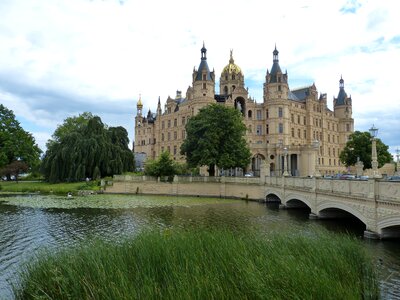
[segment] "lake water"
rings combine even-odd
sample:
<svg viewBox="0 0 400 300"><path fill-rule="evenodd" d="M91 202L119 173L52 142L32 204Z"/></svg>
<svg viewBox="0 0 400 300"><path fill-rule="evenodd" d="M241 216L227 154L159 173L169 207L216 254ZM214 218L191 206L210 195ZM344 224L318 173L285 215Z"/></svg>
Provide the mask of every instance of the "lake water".
<svg viewBox="0 0 400 300"><path fill-rule="evenodd" d="M186 197L137 196L125 195L98 195L69 199L65 197L33 195L29 196L12 196L0 195L0 299L13 299L11 284L18 280L18 272L23 264L43 248L58 249L70 246L85 240L98 238L116 240L134 235L146 228L161 228L199 226L214 227L227 226L232 228L239 227L251 227L264 231L292 231L297 232L311 230L316 226L322 226L335 231L347 232L359 236L363 235L363 226L355 220L346 221L340 220L308 220L308 210L278 210L276 205L240 200ZM364 245L374 258L380 281L382 299L400 299L400 241L375 241L363 240Z"/></svg>

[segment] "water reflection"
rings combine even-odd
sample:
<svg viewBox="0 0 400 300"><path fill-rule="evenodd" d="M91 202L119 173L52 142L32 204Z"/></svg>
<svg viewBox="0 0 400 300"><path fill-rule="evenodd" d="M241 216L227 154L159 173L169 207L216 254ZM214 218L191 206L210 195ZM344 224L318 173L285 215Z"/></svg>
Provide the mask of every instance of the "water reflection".
<svg viewBox="0 0 400 300"><path fill-rule="evenodd" d="M9 283L18 279L15 275L25 261L29 259L42 248L58 249L71 246L83 240L98 238L117 241L122 238L136 234L145 228L194 227L227 227L233 229L240 229L246 227L253 227L263 231L306 231L315 226L323 226L335 231L348 232L357 236L362 236L364 225L350 218L343 221L331 220L308 220L309 209L292 209L280 210L277 204L266 204L234 200L223 200L215 199L160 197L151 198L128 196L111 196L107 195L83 200L73 203L47 196L8 198L9 202L0 201L0 299L13 299ZM400 283L400 258L398 254L399 242L393 241L378 242L374 241L364 241L365 247L374 258L382 281L381 287L383 299L400 297L397 287ZM75 204L79 208L73 208Z"/></svg>

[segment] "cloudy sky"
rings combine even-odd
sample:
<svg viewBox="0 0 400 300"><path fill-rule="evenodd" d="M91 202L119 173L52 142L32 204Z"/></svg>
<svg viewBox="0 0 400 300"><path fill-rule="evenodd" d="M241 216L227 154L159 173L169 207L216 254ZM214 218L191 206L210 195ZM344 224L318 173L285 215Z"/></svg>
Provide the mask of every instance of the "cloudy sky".
<svg viewBox="0 0 400 300"><path fill-rule="evenodd" d="M0 0L0 102L13 111L25 130L32 132L41 149L56 128L66 118L87 111L100 116L105 123L111 126L123 126L128 130L130 139L134 141L134 119L138 97L141 93L145 114L149 109L155 111L159 95L163 104L168 96L175 96L176 90L185 91L190 84L193 67L200 64L200 48L205 41L209 66L215 69L217 78L229 59L229 50L233 48L235 61L242 69L251 96L262 103L262 88L266 70L272 66L272 52L276 43L278 49L281 68L288 71L290 88L295 88L315 83L319 92L328 94L329 107L339 90L339 78L343 76L346 91L353 98L353 114L356 130L367 131L374 123L379 129L379 137L389 146L392 153L400 146L400 98L398 69L400 65L400 15L397 0L364 1L350 0L282 0L276 1L254 0L182 1L145 0Z"/></svg>

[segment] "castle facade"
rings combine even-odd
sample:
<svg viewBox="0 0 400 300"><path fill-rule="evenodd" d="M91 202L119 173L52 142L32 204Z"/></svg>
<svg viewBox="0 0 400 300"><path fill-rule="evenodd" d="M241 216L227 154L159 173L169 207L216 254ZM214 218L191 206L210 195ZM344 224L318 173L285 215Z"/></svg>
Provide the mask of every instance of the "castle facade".
<svg viewBox="0 0 400 300"><path fill-rule="evenodd" d="M243 121L247 128L246 139L252 155L251 162L246 171L259 175L261 164L266 164L269 176L304 176L343 173L346 169L340 164L339 156L354 128L354 121L352 117L352 99L344 91L344 79L340 79L338 96L333 98L333 111L327 107L327 94L318 94L315 84L298 89L290 90L287 72L283 73L279 64L278 49L274 49L272 68L266 72L263 90L263 103L258 103L248 95L248 90L245 86L244 75L241 69L234 61L231 50L229 62L221 72L219 83L219 93L215 93L215 71L210 71L207 61L207 51L203 44L199 68L193 70L192 81L184 96L178 90L175 98L168 97L163 109L159 98L156 113L149 112L144 116L141 98L137 104L137 114L135 118L135 137L134 150L136 158L142 161L156 158L164 151L168 151L175 160L183 162L186 158L180 154L180 147L186 137L185 126L189 119L205 106L214 103L233 107L242 113Z"/></svg>

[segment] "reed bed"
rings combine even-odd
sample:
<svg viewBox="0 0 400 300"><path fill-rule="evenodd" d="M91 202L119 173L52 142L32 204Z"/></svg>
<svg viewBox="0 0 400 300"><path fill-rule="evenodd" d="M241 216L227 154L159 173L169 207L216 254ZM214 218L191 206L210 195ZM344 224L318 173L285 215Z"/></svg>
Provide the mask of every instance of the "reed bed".
<svg viewBox="0 0 400 300"><path fill-rule="evenodd" d="M367 255L359 241L352 237L330 233L324 230L317 230L310 233L273 233L265 234L247 230L239 231L203 229L145 231L130 239L119 242L96 241L55 253L43 252L22 271L20 284L14 287L15 299L377 299L379 294L377 281L371 260Z"/></svg>
<svg viewBox="0 0 400 300"><path fill-rule="evenodd" d="M50 194L65 195L68 193L77 194L81 190L98 190L99 187L96 181L92 181L88 183L84 182L66 183L62 183L52 184L45 182L27 182L21 181L17 182L13 181L14 182L0 182L2 192L17 193L37 193Z"/></svg>

